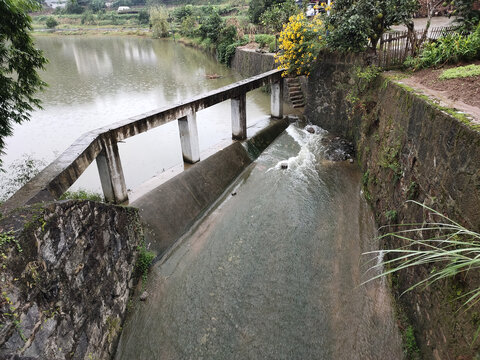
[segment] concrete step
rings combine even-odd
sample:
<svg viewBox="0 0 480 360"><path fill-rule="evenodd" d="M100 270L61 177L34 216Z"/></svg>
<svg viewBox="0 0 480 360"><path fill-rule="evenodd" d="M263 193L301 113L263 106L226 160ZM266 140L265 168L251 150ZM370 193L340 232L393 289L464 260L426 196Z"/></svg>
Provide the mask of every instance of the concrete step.
<svg viewBox="0 0 480 360"><path fill-rule="evenodd" d="M294 86L288 86L288 88L290 92L293 91L301 91L301 87L300 86L296 86L296 85Z"/></svg>
<svg viewBox="0 0 480 360"><path fill-rule="evenodd" d="M297 102L292 102L292 105L302 105L302 106L306 103L303 101L295 101Z"/></svg>
<svg viewBox="0 0 480 360"><path fill-rule="evenodd" d="M304 99L305 98L301 95L296 95L298 96L291 96L290 99L292 102L297 101L303 101Z"/></svg>
<svg viewBox="0 0 480 360"><path fill-rule="evenodd" d="M303 97L303 93L300 91L293 91L289 92L289 95L291 96L302 95Z"/></svg>
<svg viewBox="0 0 480 360"><path fill-rule="evenodd" d="M305 106L305 104L301 103L303 104L293 105L293 108L300 108Z"/></svg>

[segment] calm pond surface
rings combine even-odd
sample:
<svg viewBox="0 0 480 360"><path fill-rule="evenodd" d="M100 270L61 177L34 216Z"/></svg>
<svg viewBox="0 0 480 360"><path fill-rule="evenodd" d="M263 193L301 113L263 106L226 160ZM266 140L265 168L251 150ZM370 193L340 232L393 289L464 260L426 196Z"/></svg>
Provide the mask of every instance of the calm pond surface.
<svg viewBox="0 0 480 360"><path fill-rule="evenodd" d="M92 37L61 36L55 37L39 37L35 39L37 46L43 50L49 62L42 77L50 86L40 96L43 101L43 109L34 112L30 121L14 128L14 135L6 140L6 154L2 157L6 168L26 154L50 163L84 132L195 96L234 82L243 78L227 67L220 64L212 57L194 49L166 40L132 37ZM173 122L129 139L119 145L122 162L128 188L134 188L153 176L182 163L181 149L177 122ZM231 137L230 105L228 101L197 113L200 149L204 151ZM247 94L247 120L249 126L266 119L270 110L270 96L258 90ZM101 188L95 162L92 164L74 186L100 192ZM207 79L206 74L222 75L217 79Z"/></svg>

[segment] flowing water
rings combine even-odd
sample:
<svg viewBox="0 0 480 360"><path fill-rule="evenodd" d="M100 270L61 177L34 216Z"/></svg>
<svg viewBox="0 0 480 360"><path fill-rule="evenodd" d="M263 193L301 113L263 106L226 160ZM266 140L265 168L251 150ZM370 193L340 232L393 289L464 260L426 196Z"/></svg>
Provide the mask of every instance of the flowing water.
<svg viewBox="0 0 480 360"><path fill-rule="evenodd" d="M241 77L202 52L170 41L133 37L97 37L59 36L55 37L36 37L35 42L49 60L46 70L40 75L49 85L45 92L40 94L44 109L33 112L31 121L14 127L14 135L6 140L6 153L2 158L7 172L13 163L25 154L31 154L33 158L51 162L84 132L201 94L241 79ZM178 125L173 122L119 143L119 148L128 188L134 188L156 174L182 162ZM204 151L231 138L230 105L228 101L197 113L200 149ZM269 96L259 90L247 94L247 116L248 126L268 118L270 109ZM75 186L100 191L100 184L95 164L92 164ZM207 79L208 74L221 75L219 79Z"/></svg>
<svg viewBox="0 0 480 360"><path fill-rule="evenodd" d="M136 302L135 309L128 315L115 360L183 359L402 359L401 341L394 320L387 288L381 279L362 285L365 278L361 253L378 247L373 216L361 193L361 175L356 165L345 162L332 162L325 160L322 142L325 132L317 128L317 134L312 134L292 124L235 183L228 197L159 262L151 270L146 288L149 295L145 302ZM281 169L286 162L289 169Z"/></svg>

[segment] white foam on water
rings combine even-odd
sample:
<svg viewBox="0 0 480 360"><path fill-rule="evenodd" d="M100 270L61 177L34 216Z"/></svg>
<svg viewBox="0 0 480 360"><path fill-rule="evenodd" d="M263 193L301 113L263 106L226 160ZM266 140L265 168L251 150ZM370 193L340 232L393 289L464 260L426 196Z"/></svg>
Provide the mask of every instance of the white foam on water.
<svg viewBox="0 0 480 360"><path fill-rule="evenodd" d="M316 164L317 160L315 154L320 152L322 147L321 140L326 132L326 131L317 126L311 125L311 128L315 131L313 134L293 124L286 129L287 134L301 147L297 155L286 160L279 161L274 167L268 169L267 172L274 170L293 172L296 178L305 181L312 176L317 176ZM286 165L288 169L281 169Z"/></svg>

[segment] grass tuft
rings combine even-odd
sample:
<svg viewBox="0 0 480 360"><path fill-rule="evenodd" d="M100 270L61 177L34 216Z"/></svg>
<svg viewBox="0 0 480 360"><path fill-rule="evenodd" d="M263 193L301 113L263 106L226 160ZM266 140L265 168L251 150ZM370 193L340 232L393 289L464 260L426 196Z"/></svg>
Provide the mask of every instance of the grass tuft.
<svg viewBox="0 0 480 360"><path fill-rule="evenodd" d="M376 263L367 271L376 271L377 275L370 278L367 282L415 266L434 265L434 269L423 279L409 287L404 293L421 286L426 287L440 280L450 278L460 274L467 276L469 272L476 271L480 268L480 234L467 229L439 212L416 201L408 201L423 207L436 221L420 224L399 224L400 230L382 235L379 239L399 240L406 245L396 248L369 252L364 254L386 255L381 262ZM463 299L462 308L468 309L480 301L480 287L460 295L457 299ZM474 342L478 337L480 328L474 336Z"/></svg>
<svg viewBox="0 0 480 360"><path fill-rule="evenodd" d="M443 71L439 78L440 79L444 80L449 79L462 78L476 76L480 75L480 65L476 65L472 64L467 66L462 66L449 69Z"/></svg>

